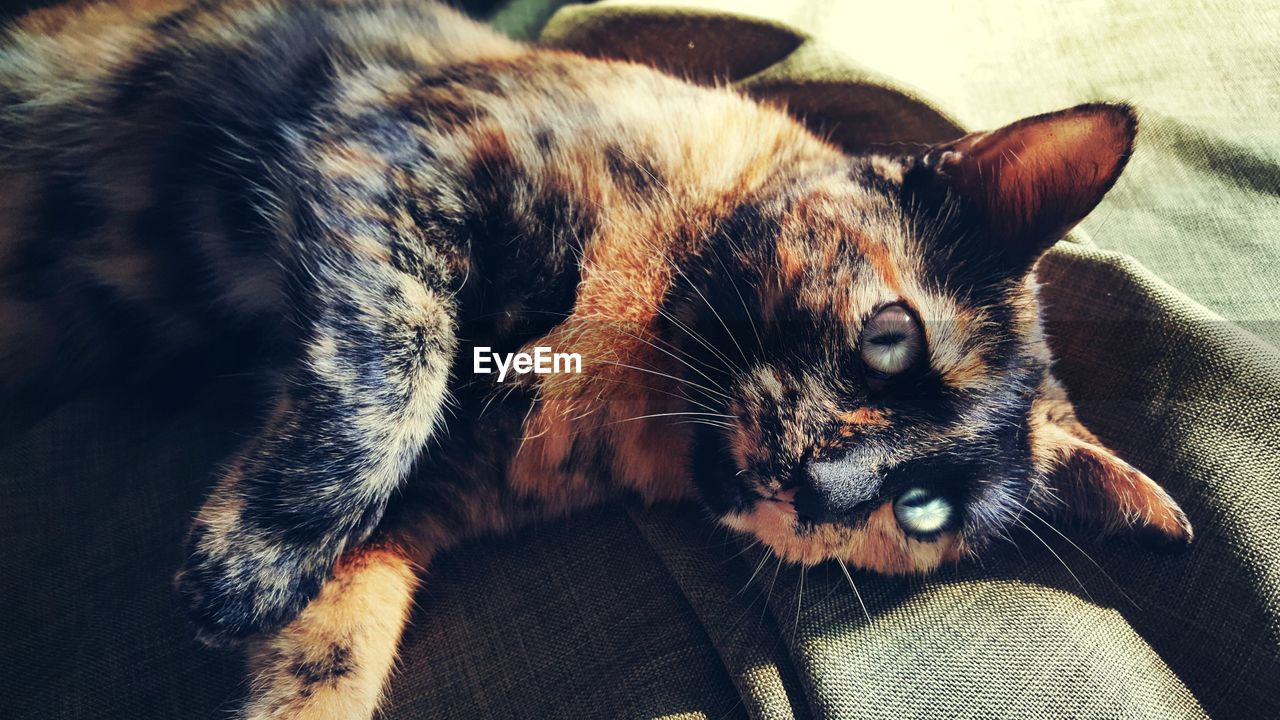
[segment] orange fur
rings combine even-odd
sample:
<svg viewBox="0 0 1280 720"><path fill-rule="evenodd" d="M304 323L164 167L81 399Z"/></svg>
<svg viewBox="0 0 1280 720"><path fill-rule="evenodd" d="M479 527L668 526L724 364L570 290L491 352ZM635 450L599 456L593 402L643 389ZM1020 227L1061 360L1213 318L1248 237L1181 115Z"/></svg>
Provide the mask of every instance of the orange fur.
<svg viewBox="0 0 1280 720"><path fill-rule="evenodd" d="M321 594L288 626L273 636L256 639L249 648L250 698L242 716L247 720L286 718L293 720L344 720L370 717L381 697L387 676L392 668L401 633L407 621L417 583L415 564L402 549L394 546L370 546L350 551L340 560Z"/></svg>

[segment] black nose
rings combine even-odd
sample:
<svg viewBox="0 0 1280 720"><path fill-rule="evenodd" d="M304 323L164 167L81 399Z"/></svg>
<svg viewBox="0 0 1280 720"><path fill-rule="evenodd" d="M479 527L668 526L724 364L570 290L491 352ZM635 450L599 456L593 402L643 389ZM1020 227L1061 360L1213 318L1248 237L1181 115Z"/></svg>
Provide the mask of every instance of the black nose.
<svg viewBox="0 0 1280 720"><path fill-rule="evenodd" d="M794 505L800 521L815 523L833 523L852 518L870 501L875 499L879 491L880 479L851 458L810 462L801 470L799 485L794 496Z"/></svg>

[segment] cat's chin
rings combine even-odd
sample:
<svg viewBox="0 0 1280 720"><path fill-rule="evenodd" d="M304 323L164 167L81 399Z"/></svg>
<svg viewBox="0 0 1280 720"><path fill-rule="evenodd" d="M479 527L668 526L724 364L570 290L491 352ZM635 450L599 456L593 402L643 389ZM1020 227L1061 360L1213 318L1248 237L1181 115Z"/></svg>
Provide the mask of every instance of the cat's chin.
<svg viewBox="0 0 1280 720"><path fill-rule="evenodd" d="M784 561L809 566L835 559L861 569L892 575L921 574L929 572L944 564L957 561L961 555L961 542L955 532L945 532L927 541L911 538L902 531L895 520L891 501L872 512L865 523L856 528L826 524L801 527L791 506L787 503L760 501L749 510L723 516L720 521L735 530L757 538Z"/></svg>

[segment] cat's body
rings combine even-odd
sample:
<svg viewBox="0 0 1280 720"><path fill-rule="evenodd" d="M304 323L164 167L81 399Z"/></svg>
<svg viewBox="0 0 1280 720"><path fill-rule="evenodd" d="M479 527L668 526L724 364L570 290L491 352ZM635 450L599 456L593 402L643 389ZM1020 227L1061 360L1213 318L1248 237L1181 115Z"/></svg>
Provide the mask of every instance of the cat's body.
<svg viewBox="0 0 1280 720"><path fill-rule="evenodd" d="M1118 174L1133 133L1127 110L1084 108L1045 122L1083 124L1103 148L1090 173L1052 173L1066 151L1049 145L1040 182L1064 196L1038 206L1024 197L1006 222L992 193L952 207L968 168L954 158L984 155L979 135L927 157L850 159L782 114L722 89L697 88L645 68L518 46L438 6L388 0L299 3L230 0L190 4L132 2L31 15L0 49L0 359L9 391L50 367L116 368L141 356L161 365L222 348L253 348L281 377L273 412L219 484L197 521L180 587L196 621L211 640L255 636L249 717L367 717L388 671L416 583L414 570L450 544L629 493L650 501L696 497L729 526L754 534L787 560L811 563L832 557L886 573L923 571L976 550L1029 503L1046 504L1055 491L1103 522L1121 520L1185 540L1185 518L1151 482L1109 454L1078 424L1050 373L1028 270L1039 251L1093 206ZM582 356L582 372L506 378L473 373L474 348L508 352L537 345ZM904 471L953 476L958 495L939 505L901 503L920 484ZM975 256L972 224L982 222L998 242ZM872 344L911 355L885 355L868 356Z"/></svg>

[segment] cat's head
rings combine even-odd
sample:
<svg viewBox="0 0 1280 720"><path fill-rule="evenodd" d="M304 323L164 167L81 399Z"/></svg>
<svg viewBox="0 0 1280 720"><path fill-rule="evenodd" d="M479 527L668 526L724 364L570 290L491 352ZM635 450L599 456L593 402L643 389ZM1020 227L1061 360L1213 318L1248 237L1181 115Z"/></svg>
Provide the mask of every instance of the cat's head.
<svg viewBox="0 0 1280 720"><path fill-rule="evenodd" d="M976 551L1036 514L1075 515L1111 529L1128 526L1176 544L1189 541L1191 529L1180 509L1156 484L1097 442L1081 425L1052 375L1031 270L1039 255L1094 208L1118 177L1132 149L1137 122L1127 106L1089 105L1026 120L908 155L855 158L839 169L794 179L733 211L669 300L669 336L696 365L694 400L706 412L695 443L695 481L705 503L726 525L759 538L782 558L809 564L832 558L884 573L920 572Z"/></svg>

